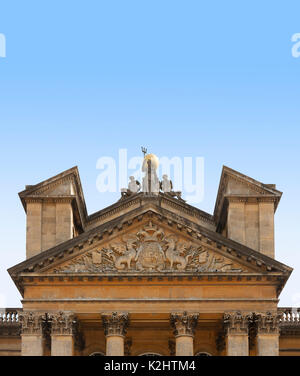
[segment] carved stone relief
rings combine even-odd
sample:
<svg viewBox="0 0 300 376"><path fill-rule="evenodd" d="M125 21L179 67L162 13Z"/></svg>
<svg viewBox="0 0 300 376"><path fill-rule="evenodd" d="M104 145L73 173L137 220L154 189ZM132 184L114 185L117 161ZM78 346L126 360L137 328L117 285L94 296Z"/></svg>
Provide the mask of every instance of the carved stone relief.
<svg viewBox="0 0 300 376"><path fill-rule="evenodd" d="M227 334L247 334L248 336L249 322L251 318L251 314L247 314L243 313L239 312L235 312L225 313L223 319L225 330Z"/></svg>
<svg viewBox="0 0 300 376"><path fill-rule="evenodd" d="M268 312L266 313L256 313L254 316L254 321L256 322L257 326L257 333L260 334L278 334L279 332L279 327L280 321L282 318L282 313L274 313Z"/></svg>
<svg viewBox="0 0 300 376"><path fill-rule="evenodd" d="M76 329L76 319L73 313L59 312L54 314L50 314L51 326L51 333L55 335L73 335Z"/></svg>
<svg viewBox="0 0 300 376"><path fill-rule="evenodd" d="M110 313L104 312L106 313L102 313L102 320L104 328L105 336L125 336L127 332L127 328L129 324L129 316L127 312L114 312Z"/></svg>
<svg viewBox="0 0 300 376"><path fill-rule="evenodd" d="M45 320L46 319L45 314L38 312L30 312L24 311L19 314L19 320L21 324L21 334L34 335L38 334L41 335L43 334L43 328Z"/></svg>
<svg viewBox="0 0 300 376"><path fill-rule="evenodd" d="M182 313L175 313L171 314L170 318L170 322L173 329L174 329L174 333L175 337L184 336L194 336L199 316L199 314L197 313L192 313L184 312Z"/></svg>
<svg viewBox="0 0 300 376"><path fill-rule="evenodd" d="M247 272L230 260L223 257L202 246L198 246L186 241L179 241L177 236L173 235L165 235L164 231L151 222L135 234L130 234L117 241L111 243L105 248L92 250L54 269L54 272L61 273L95 273L124 272L128 273L145 272L161 272L165 273L172 272Z"/></svg>

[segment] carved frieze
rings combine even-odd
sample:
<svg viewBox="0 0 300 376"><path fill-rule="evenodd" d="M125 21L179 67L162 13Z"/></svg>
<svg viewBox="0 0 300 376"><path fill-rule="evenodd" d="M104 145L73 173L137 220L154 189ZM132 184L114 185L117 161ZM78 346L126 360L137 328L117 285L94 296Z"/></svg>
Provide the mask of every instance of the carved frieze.
<svg viewBox="0 0 300 376"><path fill-rule="evenodd" d="M182 336L194 336L196 325L197 327L197 323L199 315L200 314L194 313L190 313L184 312L182 313L175 313L171 314L170 321L171 325L174 330L174 333L175 337Z"/></svg>
<svg viewBox="0 0 300 376"><path fill-rule="evenodd" d="M124 272L128 273L145 272L161 272L165 273L172 272L247 272L230 260L213 252L209 249L203 246L193 245L191 242L179 240L176 235L166 235L162 229L150 222L136 233L128 235L119 240L113 242L104 248L91 250L65 264L56 267L53 272L62 273L99 273Z"/></svg>

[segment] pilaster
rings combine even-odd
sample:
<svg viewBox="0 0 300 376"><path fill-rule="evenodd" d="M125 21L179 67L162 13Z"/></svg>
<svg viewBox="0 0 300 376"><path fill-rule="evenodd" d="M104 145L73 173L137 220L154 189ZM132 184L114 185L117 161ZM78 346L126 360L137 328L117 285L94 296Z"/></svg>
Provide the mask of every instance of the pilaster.
<svg viewBox="0 0 300 376"><path fill-rule="evenodd" d="M21 324L21 356L43 356L44 354L43 324L45 319L45 315L39 312L23 312L19 314L19 320Z"/></svg>
<svg viewBox="0 0 300 376"><path fill-rule="evenodd" d="M279 356L279 325L281 314L268 312L266 313L260 313L255 315L255 320L257 324L257 356Z"/></svg>
<svg viewBox="0 0 300 376"><path fill-rule="evenodd" d="M51 356L74 356L74 337L76 329L76 318L73 313L69 312L58 312L50 315L51 325Z"/></svg>
<svg viewBox="0 0 300 376"><path fill-rule="evenodd" d="M224 325L225 329L226 341L227 356L249 356L249 341L248 337L249 325L249 314L243 314L240 312L233 313L224 313Z"/></svg>

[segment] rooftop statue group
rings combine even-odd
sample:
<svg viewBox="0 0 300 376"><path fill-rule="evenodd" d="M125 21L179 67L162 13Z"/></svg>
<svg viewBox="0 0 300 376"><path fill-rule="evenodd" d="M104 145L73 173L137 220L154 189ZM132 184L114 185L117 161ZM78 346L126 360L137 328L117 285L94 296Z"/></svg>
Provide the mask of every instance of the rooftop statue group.
<svg viewBox="0 0 300 376"><path fill-rule="evenodd" d="M145 174L143 178L142 184L137 180L136 180L134 176L130 176L129 180L128 188L124 188L121 190L122 198L125 198L140 192L155 194L159 194L160 191L171 197L175 197L182 201L184 201L181 196L181 192L177 191L173 191L173 184L172 182L165 173L162 178L163 180L160 182L156 171L159 165L159 161L157 157L153 154L145 155L142 168L142 172Z"/></svg>

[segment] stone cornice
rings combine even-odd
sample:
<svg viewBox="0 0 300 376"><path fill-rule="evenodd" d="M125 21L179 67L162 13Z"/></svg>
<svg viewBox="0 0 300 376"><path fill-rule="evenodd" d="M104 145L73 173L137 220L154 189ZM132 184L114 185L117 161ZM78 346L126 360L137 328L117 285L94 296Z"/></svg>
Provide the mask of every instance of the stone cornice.
<svg viewBox="0 0 300 376"><path fill-rule="evenodd" d="M213 216L190 205L161 193L157 196L158 195L151 195L142 193L138 193L129 197L128 199L122 200L100 211L88 216L86 223L87 226L94 224L98 222L102 222L114 215L123 211L126 209L136 205L142 206L148 203L153 203L161 207L163 203L168 206L183 212L187 215L194 217L202 221L211 225L215 226L215 224Z"/></svg>
<svg viewBox="0 0 300 376"><path fill-rule="evenodd" d="M22 284L36 283L37 281L46 283L59 282L92 282L94 281L117 282L151 281L168 281L172 282L179 281L189 281L220 282L218 283L231 282L245 283L249 284L254 282L261 284L277 284L283 277L279 274L269 274L263 275L256 273L246 273L242 274L238 273L221 273L217 272L205 273L179 273L173 272L168 274L150 273L138 273L121 275L116 273L112 274L106 274L98 275L100 274L76 273L49 274L29 273L25 273L19 276L20 280L22 280Z"/></svg>
<svg viewBox="0 0 300 376"><path fill-rule="evenodd" d="M182 302L199 304L208 302L213 303L243 303L241 304L250 303L266 303L277 304L279 299L264 299L238 298L234 299L228 298L202 298L196 299L191 298L187 299L179 298L169 298L171 299L163 298L159 299L159 298L152 299L148 298L131 299L121 298L78 298L70 299L26 299L22 300L22 304L49 303L59 303L68 304L81 303L85 304L106 303L110 304L119 303L126 303L139 302L137 303L151 302L151 304L159 303L182 303Z"/></svg>
<svg viewBox="0 0 300 376"><path fill-rule="evenodd" d="M28 203L41 203L45 202L50 203L70 203L77 198L75 197L77 196L71 195L52 196L36 196L32 195L34 196L28 196L24 198L24 202L25 200L26 204Z"/></svg>
<svg viewBox="0 0 300 376"><path fill-rule="evenodd" d="M100 221L102 221L122 211L127 208L129 208L135 205L137 205L141 206L141 193L131 196L127 199L118 202L108 207L90 215L87 218L87 225L90 225Z"/></svg>
<svg viewBox="0 0 300 376"><path fill-rule="evenodd" d="M167 196L162 195L161 200L161 202L165 202L166 203L170 206L182 211L191 216L193 216L201 220L210 224L215 224L213 216L194 207L188 204L181 201L178 201Z"/></svg>
<svg viewBox="0 0 300 376"><path fill-rule="evenodd" d="M250 203L254 204L262 202L275 203L277 202L277 198L273 196L269 195L260 196L246 195L224 195L224 198L230 202L242 202L252 204Z"/></svg>

